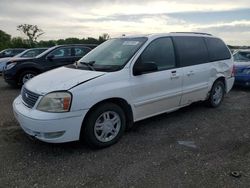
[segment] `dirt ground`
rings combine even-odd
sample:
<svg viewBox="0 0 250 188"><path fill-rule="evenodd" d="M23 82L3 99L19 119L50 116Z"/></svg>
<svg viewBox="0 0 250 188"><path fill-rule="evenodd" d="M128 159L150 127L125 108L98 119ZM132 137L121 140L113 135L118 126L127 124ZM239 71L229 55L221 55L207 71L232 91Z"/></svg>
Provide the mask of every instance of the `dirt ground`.
<svg viewBox="0 0 250 188"><path fill-rule="evenodd" d="M14 118L12 111L12 101L19 94L20 90L12 88L6 84L0 75L0 187L118 187L200 187L250 187L250 90L239 88L233 89L225 98L222 105L216 109L207 108L204 104L198 103L169 114L165 114L136 123L132 130L128 131L116 145L102 150L92 150L79 142L64 144L48 144L29 139L23 132ZM241 176L236 178L229 174L234 171L239 172Z"/></svg>

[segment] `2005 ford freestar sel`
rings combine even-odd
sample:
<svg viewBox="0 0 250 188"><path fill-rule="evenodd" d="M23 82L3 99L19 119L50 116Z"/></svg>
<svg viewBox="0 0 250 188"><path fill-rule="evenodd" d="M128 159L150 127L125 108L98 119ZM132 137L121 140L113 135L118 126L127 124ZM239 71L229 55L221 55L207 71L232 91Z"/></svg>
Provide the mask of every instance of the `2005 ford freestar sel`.
<svg viewBox="0 0 250 188"><path fill-rule="evenodd" d="M123 134L125 129L131 127L134 122L159 114L173 111L197 101L204 101L212 107L218 107L221 103L225 94L231 90L234 82L234 67L231 53L222 40L211 35L203 33L169 33L167 34L157 34L141 36L125 37L111 39L105 42L83 57L77 63L46 72L37 76L25 83L20 94L13 103L14 114L23 130L28 134L46 142L55 143L68 142L83 139L91 146L100 148L109 146L117 142Z"/></svg>

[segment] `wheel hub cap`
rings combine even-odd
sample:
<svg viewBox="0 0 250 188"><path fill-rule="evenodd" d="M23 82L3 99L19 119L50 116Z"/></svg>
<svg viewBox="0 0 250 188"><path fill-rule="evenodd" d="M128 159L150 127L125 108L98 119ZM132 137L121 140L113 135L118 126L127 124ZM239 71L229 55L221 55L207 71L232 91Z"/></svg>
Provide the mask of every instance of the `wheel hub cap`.
<svg viewBox="0 0 250 188"><path fill-rule="evenodd" d="M23 84L35 76L32 74L27 74L25 75L24 75L22 80Z"/></svg>
<svg viewBox="0 0 250 188"><path fill-rule="evenodd" d="M96 121L94 129L94 132L97 139L101 142L107 142L113 140L118 134L121 127L121 121L120 117L116 112L112 111L108 111L101 114Z"/></svg>
<svg viewBox="0 0 250 188"><path fill-rule="evenodd" d="M213 100L215 104L219 104L221 102L223 94L223 90L221 86L217 86L214 91L213 96Z"/></svg>

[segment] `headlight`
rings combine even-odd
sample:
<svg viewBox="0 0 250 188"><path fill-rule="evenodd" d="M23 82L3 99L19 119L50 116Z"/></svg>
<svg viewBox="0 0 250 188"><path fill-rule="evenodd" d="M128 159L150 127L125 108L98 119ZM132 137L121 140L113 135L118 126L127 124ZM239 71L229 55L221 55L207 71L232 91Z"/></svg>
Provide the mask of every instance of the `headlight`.
<svg viewBox="0 0 250 188"><path fill-rule="evenodd" d="M70 109L72 97L71 93L67 92L54 92L46 95L42 98L37 107L38 110L48 112L68 112Z"/></svg>
<svg viewBox="0 0 250 188"><path fill-rule="evenodd" d="M15 62L11 63L6 65L5 70L8 70L14 67L16 64Z"/></svg>
<svg viewBox="0 0 250 188"><path fill-rule="evenodd" d="M245 74L250 74L250 69L244 69L242 73Z"/></svg>

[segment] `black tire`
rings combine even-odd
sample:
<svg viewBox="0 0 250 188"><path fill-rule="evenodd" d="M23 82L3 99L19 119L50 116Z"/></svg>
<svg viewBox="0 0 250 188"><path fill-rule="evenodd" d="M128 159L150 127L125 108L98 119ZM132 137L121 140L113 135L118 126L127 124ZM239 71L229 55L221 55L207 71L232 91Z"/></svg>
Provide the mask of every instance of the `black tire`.
<svg viewBox="0 0 250 188"><path fill-rule="evenodd" d="M222 102L224 98L225 92L225 86L223 82L219 80L214 83L209 95L209 97L206 102L208 103L206 104L210 107L215 108L219 106L220 106L220 105ZM219 96L217 100L216 100L215 96L216 90L217 89L220 88L222 92L220 96Z"/></svg>
<svg viewBox="0 0 250 188"><path fill-rule="evenodd" d="M126 126L126 119L125 114L121 107L115 104L111 103L103 103L92 110L86 118L82 126L81 135L81 139L82 139L92 148L102 148L110 146L116 143L122 136L125 130ZM106 112L113 112L118 115L120 119L119 123L120 127L119 131L117 131L116 135L112 140L105 142L100 141L97 137L96 134L97 134L95 128L97 120Z"/></svg>
<svg viewBox="0 0 250 188"><path fill-rule="evenodd" d="M27 70L27 71L22 72L19 77L19 81L18 84L22 86L25 82L23 81L25 76L29 75L33 75L34 78L38 73L35 71L31 70Z"/></svg>

